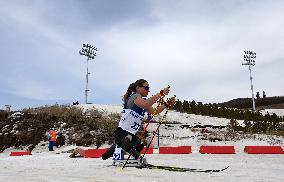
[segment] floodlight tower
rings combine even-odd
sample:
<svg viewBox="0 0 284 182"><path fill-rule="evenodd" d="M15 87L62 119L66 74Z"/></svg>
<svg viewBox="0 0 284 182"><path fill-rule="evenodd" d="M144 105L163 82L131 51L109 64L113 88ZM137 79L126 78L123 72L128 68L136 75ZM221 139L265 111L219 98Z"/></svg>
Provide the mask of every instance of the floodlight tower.
<svg viewBox="0 0 284 182"><path fill-rule="evenodd" d="M85 103L88 104L88 93L90 90L88 88L88 82L90 73L88 69L88 61L95 58L97 49L96 47L88 44L83 44L83 47L79 52L80 55L83 55L87 57L87 66L86 81L85 98Z"/></svg>
<svg viewBox="0 0 284 182"><path fill-rule="evenodd" d="M250 76L251 85L252 97L253 107L253 111L255 111L255 105L254 96L253 85L252 81L253 79L251 71L251 67L255 65L256 53L251 51L244 51L244 63L243 61L242 65L247 65L249 66Z"/></svg>

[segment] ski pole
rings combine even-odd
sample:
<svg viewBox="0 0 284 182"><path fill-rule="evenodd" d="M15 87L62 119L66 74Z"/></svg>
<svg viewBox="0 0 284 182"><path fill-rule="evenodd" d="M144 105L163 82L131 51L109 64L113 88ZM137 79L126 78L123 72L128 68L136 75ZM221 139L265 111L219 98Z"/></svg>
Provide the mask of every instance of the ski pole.
<svg viewBox="0 0 284 182"><path fill-rule="evenodd" d="M157 128L154 132L152 137L148 145L147 146L147 147L142 157L143 159L152 142L157 133L157 132L159 129L159 128L163 122L167 115L168 111L174 104L169 108L168 107L165 113L159 123ZM175 95L174 98L176 97Z"/></svg>
<svg viewBox="0 0 284 182"><path fill-rule="evenodd" d="M163 100L165 96L164 94L163 96L161 96L158 102L158 105L154 111L154 112L151 117L151 114L150 114L147 124L143 130L139 137L140 140L143 138L144 134L145 133L148 126L149 126L150 122L157 113L158 110L161 104L161 103L165 102ZM170 88L170 86L167 87Z"/></svg>
<svg viewBox="0 0 284 182"><path fill-rule="evenodd" d="M161 104L163 104L165 102L164 99L165 95L163 93L161 89L160 94L161 96L158 101L158 104L155 110L154 111L153 115L152 113L152 118L149 119L148 120L147 124L142 132L139 137L140 140L143 138L144 134L146 131L146 130L150 123L151 119L156 115L159 108ZM170 86L169 84L167 88L170 88ZM151 115L150 116L151 118Z"/></svg>
<svg viewBox="0 0 284 182"><path fill-rule="evenodd" d="M152 142L157 133L158 130L164 119L165 119L168 112L168 110L166 110L166 112L163 116L161 120L158 125L157 129L155 130L151 139L148 145L147 146L147 147L142 157L143 159Z"/></svg>

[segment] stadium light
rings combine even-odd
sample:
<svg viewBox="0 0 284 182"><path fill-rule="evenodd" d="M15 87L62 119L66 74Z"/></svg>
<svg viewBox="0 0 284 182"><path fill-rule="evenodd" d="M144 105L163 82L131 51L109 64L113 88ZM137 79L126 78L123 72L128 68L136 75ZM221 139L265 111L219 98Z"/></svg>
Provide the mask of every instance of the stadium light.
<svg viewBox="0 0 284 182"><path fill-rule="evenodd" d="M251 85L252 97L253 107L253 111L255 111L255 105L254 96L253 85L252 81L253 79L251 71L251 67L255 65L256 53L251 51L244 51L244 63L243 61L242 65L247 65L249 66L250 76Z"/></svg>
<svg viewBox="0 0 284 182"><path fill-rule="evenodd" d="M95 58L97 49L96 47L89 44L83 44L83 48L79 51L79 54L87 57L87 66L86 81L85 98L85 103L88 104L88 93L90 90L88 88L88 82L90 73L88 67L88 61Z"/></svg>

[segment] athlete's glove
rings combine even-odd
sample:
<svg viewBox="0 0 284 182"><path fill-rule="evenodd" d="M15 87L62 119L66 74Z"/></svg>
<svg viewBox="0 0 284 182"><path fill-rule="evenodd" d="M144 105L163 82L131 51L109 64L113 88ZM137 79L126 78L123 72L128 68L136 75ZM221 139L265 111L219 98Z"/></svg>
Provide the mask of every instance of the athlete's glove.
<svg viewBox="0 0 284 182"><path fill-rule="evenodd" d="M169 91L170 87L169 85L168 87L167 87L160 91L160 96L163 97L166 95L168 95L168 94L170 90Z"/></svg>
<svg viewBox="0 0 284 182"><path fill-rule="evenodd" d="M164 104L168 109L173 107L173 106L175 103L175 98L176 96L170 98L168 98L166 102Z"/></svg>

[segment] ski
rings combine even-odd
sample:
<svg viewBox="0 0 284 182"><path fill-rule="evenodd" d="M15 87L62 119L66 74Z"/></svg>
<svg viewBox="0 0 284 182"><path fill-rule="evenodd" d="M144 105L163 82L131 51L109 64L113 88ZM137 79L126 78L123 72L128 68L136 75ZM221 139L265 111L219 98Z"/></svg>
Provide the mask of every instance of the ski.
<svg viewBox="0 0 284 182"><path fill-rule="evenodd" d="M215 173L224 171L230 167L228 165L227 167L220 169L207 169L189 168L183 167L169 166L159 165L147 164L142 166L138 166L137 162L135 161L129 161L125 167L127 168L130 167L134 167L140 169L155 169L171 171L176 172L192 172L209 173ZM121 160L113 163L112 166L121 167L122 167L125 161Z"/></svg>
<svg viewBox="0 0 284 182"><path fill-rule="evenodd" d="M212 173L221 172L229 168L229 166L226 167L221 169L203 169L189 168L181 167L169 166L155 165L149 164L147 164L143 166L136 166L136 168L143 169L143 168L150 169L158 169L170 171L179 172L193 172L208 173Z"/></svg>
<svg viewBox="0 0 284 182"><path fill-rule="evenodd" d="M112 166L121 167L123 166L126 161L126 159L122 159L118 160L113 160L113 162ZM137 167L138 165L138 164L137 160L133 159L129 159L127 162L127 165L124 167Z"/></svg>

